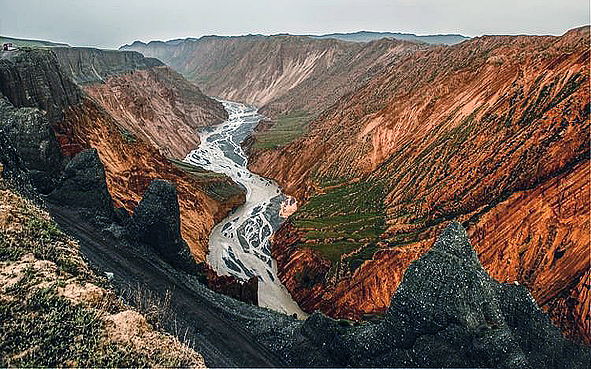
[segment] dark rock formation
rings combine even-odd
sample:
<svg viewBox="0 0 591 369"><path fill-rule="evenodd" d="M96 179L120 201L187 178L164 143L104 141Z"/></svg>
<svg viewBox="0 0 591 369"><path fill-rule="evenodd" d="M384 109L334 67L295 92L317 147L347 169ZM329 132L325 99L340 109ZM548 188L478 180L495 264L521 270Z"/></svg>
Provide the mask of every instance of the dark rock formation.
<svg viewBox="0 0 591 369"><path fill-rule="evenodd" d="M23 160L25 167L29 169L33 185L42 193L49 193L53 188L63 168L63 156L47 116L35 108L16 108L4 97L0 95L0 127L5 133L11 144Z"/></svg>
<svg viewBox="0 0 591 369"><path fill-rule="evenodd" d="M114 216L113 201L107 187L105 171L96 149L92 148L81 152L74 157L68 164L65 169L57 187L49 196L50 201L63 205L91 210L97 214L112 219Z"/></svg>
<svg viewBox="0 0 591 369"><path fill-rule="evenodd" d="M144 69L157 66L164 66L164 63L154 58L146 58L141 53L133 51L126 51L104 50L92 48L85 48L77 47L67 48L57 47L51 49L56 55L62 68L79 84L85 84L95 82L101 82L114 75L131 71Z"/></svg>
<svg viewBox="0 0 591 369"><path fill-rule="evenodd" d="M157 179L152 181L135 210L128 225L128 234L130 239L150 246L166 260L173 265L189 272L195 272L196 263L191 254L188 246L181 236L180 221L180 214L176 186L167 181Z"/></svg>
<svg viewBox="0 0 591 369"><path fill-rule="evenodd" d="M15 107L35 107L47 112L48 120L53 123L61 119L64 108L80 103L82 94L76 85L61 69L55 54L51 50L22 48L18 51L0 54L0 90Z"/></svg>
<svg viewBox="0 0 591 369"><path fill-rule="evenodd" d="M202 277L202 283L204 284L210 289L221 294L231 297L237 300L256 305L258 305L258 277L252 277L247 281L243 281L233 276L219 276L207 263L199 263L197 266L197 271Z"/></svg>
<svg viewBox="0 0 591 369"><path fill-rule="evenodd" d="M318 313L312 315L301 325L300 332L316 348L303 351L295 344L283 354L294 356L299 365L312 365L324 362L330 366L446 367L543 368L587 368L591 358L589 348L576 345L565 339L535 302L525 287L512 284L502 284L493 280L482 268L462 226L454 222L447 227L427 254L410 265L399 288L392 298L390 307L384 320L380 324L367 323L355 326L345 321L337 321ZM316 351L313 363L308 351Z"/></svg>
<svg viewBox="0 0 591 369"><path fill-rule="evenodd" d="M0 177L12 188L21 194L28 198L38 200L38 195L34 190L31 181L29 173L23 161L11 143L0 125Z"/></svg>

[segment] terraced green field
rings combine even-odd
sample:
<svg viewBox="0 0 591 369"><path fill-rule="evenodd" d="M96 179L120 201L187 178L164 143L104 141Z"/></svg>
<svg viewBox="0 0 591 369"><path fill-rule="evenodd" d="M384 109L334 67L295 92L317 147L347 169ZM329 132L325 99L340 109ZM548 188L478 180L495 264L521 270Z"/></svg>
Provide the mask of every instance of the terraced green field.
<svg viewBox="0 0 591 369"><path fill-rule="evenodd" d="M292 216L294 223L298 229L304 231L306 242L299 245L299 247L310 247L332 262L330 274L352 272L356 269L366 260L370 259L378 248L377 244L379 237L385 230L385 214L382 200L385 196L386 188L382 182L374 181L361 181L345 184L331 189L326 193L315 196Z"/></svg>

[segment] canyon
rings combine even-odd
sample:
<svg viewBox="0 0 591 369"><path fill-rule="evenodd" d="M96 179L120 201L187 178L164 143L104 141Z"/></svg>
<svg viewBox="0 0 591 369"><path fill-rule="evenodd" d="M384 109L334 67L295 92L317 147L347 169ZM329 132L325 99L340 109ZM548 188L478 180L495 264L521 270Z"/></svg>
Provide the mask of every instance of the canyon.
<svg viewBox="0 0 591 369"><path fill-rule="evenodd" d="M201 38L125 45L119 51L72 47L27 48L0 53L0 144L1 174L25 194L48 206L60 226L79 237L82 252L102 273L110 273L121 290L139 278L153 294L170 294L186 336L200 344L207 365L300 366L397 366L586 367L590 344L590 144L589 26L572 30L561 36L482 36L449 46L385 39L361 42L287 35ZM265 251L263 262L277 263L277 275L301 309L311 315L305 320L254 306L253 292L269 281L255 277L239 286L233 278L215 276L211 267L197 264L207 259L217 271L228 258L213 247L241 234L227 214L255 216L258 211L250 201L253 188L235 183L251 170L254 186L273 184L264 204L279 211L280 188L264 177L274 179L289 196L281 211L287 218L272 237L271 245L250 239L234 246ZM240 165L222 175L222 162L212 164L210 153L231 142L229 158ZM267 117L246 137L258 119L256 107L228 102L223 103L206 95L257 105ZM241 303L203 288L201 283L227 290L251 304ZM266 233L274 221L263 218L246 233ZM246 121L238 135L229 132ZM236 338L238 350L229 349ZM244 268L241 277L252 277Z"/></svg>
<svg viewBox="0 0 591 369"><path fill-rule="evenodd" d="M560 37L482 37L448 48L436 48L418 52L391 67L351 95L346 96L312 122L306 136L276 150L255 150L249 164L253 171L275 178L289 193L305 203L274 238L274 254L278 260L281 278L305 311L322 310L333 316L358 318L367 313L383 313L410 262L423 254L440 230L453 218L464 223L483 265L496 279L526 285L540 304L570 337L589 344L589 184L589 27L573 30Z"/></svg>
<svg viewBox="0 0 591 369"><path fill-rule="evenodd" d="M152 179L163 178L177 183L181 213L181 225L183 236L187 241L196 260L204 261L207 250L210 229L232 209L244 201L244 191L226 176L191 170L170 160L176 158L180 161L198 142L196 128L221 122L228 117L221 104L205 96L195 87L157 60L144 58L141 54L132 52L105 51L86 48L54 48L50 50L24 49L10 53L10 58L2 59L1 78L2 92L15 107L32 107L44 110L48 119L47 125L54 133L65 158L71 158L81 151L91 147L96 148L104 164L109 188L115 206L132 213ZM50 167L61 168L61 152L56 159L59 163Z"/></svg>
<svg viewBox="0 0 591 369"><path fill-rule="evenodd" d="M486 270L498 280L523 284L570 338L591 344L589 321L589 122L589 27L581 27L560 36L483 36L452 46L436 46L384 39L367 43L349 43L332 39L304 40L296 36L209 37L164 42L134 43L121 48L160 58L213 95L259 105L271 121L262 123L248 143L250 170L278 181L288 194L297 197L300 207L274 236L273 255L277 260L281 279L305 312L320 310L332 316L359 319L368 314L384 314L407 266L425 252L445 225L456 219L464 224Z"/></svg>

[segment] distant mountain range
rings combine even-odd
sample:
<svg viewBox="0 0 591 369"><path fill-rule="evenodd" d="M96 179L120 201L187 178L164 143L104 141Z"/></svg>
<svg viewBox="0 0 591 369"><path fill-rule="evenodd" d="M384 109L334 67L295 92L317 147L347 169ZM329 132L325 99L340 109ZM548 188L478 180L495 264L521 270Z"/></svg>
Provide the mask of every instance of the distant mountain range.
<svg viewBox="0 0 591 369"><path fill-rule="evenodd" d="M369 31L360 31L352 33L336 33L321 35L308 35L308 37L315 38L330 38L355 42L368 42L379 39L386 38L391 38L399 40L422 42L430 44L435 44L454 45L470 39L469 37L458 34L419 35L407 33L377 32Z"/></svg>
<svg viewBox="0 0 591 369"><path fill-rule="evenodd" d="M14 38L2 36L0 36L0 44L7 43L12 43L16 47L70 47L70 45L65 43L59 43L48 41L41 40L21 39Z"/></svg>

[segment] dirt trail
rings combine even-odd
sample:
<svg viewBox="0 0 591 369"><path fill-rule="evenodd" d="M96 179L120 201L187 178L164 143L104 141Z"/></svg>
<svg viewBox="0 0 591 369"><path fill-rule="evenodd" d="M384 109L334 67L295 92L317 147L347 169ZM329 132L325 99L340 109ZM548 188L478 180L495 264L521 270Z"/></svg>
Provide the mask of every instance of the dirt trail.
<svg viewBox="0 0 591 369"><path fill-rule="evenodd" d="M52 217L64 231L79 240L82 254L86 257L92 266L103 272L113 272L115 286L120 289L136 288L140 285L160 297L170 290L171 304L176 315L176 325L183 328L175 330L181 340L186 339L192 341L196 350L203 356L208 367L274 367L287 365L283 360L253 340L252 336L243 330L221 306L207 297L203 287L186 275L174 271L148 252L144 253L128 246L110 235L99 230L81 219L77 213L70 209L50 204L49 210Z"/></svg>

